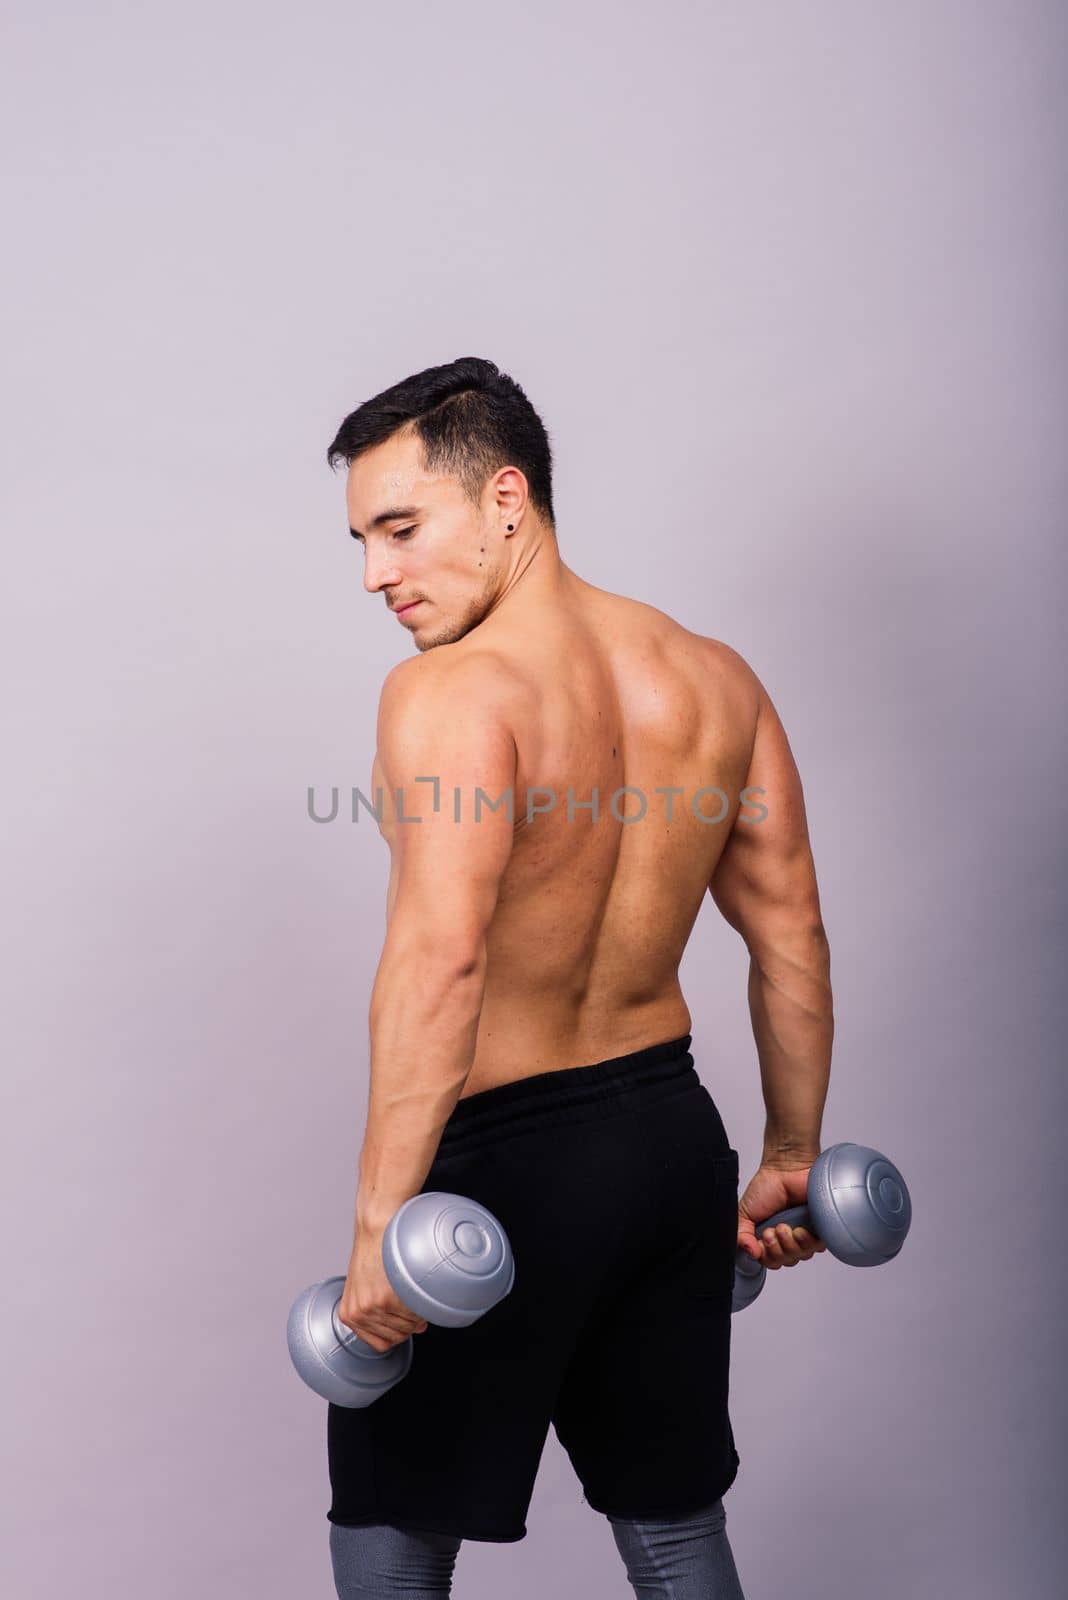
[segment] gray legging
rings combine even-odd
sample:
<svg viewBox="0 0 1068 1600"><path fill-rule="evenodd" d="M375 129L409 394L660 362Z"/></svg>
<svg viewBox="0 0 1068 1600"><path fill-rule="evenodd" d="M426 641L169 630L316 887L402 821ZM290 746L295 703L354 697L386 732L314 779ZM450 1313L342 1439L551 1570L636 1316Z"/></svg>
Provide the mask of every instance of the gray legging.
<svg viewBox="0 0 1068 1600"><path fill-rule="evenodd" d="M682 1518L637 1521L608 1516L612 1531L634 1593L640 1597L659 1597L663 1600L744 1600L725 1526L725 1511L721 1497L703 1510ZM453 1570L461 1539L453 1535L402 1529L381 1523L347 1527L331 1523L329 1539L334 1579L339 1600L439 1600L450 1595Z"/></svg>

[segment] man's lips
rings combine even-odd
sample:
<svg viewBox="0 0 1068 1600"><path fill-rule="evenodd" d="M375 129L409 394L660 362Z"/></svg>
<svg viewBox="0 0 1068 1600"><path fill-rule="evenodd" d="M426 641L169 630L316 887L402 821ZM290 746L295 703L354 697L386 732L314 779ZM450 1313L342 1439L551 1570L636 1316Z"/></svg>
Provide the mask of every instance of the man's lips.
<svg viewBox="0 0 1068 1600"><path fill-rule="evenodd" d="M413 602L394 608L394 615L401 615L420 603L420 601Z"/></svg>

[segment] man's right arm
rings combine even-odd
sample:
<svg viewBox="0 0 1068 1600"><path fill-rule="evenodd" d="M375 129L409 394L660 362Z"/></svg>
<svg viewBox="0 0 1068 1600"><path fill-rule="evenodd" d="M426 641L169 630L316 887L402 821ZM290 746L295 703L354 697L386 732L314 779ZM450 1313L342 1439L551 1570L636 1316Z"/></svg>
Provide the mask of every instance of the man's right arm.
<svg viewBox="0 0 1068 1600"><path fill-rule="evenodd" d="M822 919L800 778L782 725L768 694L738 656L757 693L759 710L746 788L765 791L743 810L747 815L758 802L768 809L761 820L744 820L740 812L709 885L709 892L726 920L740 933L750 953L748 996L766 1108L763 1162L784 1167L810 1165L820 1150L820 1130L829 1077L834 1026L828 942Z"/></svg>

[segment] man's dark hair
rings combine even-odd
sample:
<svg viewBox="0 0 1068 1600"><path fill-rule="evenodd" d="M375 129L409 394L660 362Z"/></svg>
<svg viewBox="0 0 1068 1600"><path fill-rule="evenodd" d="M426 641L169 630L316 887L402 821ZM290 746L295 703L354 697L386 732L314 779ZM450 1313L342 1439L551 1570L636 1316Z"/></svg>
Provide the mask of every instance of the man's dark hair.
<svg viewBox="0 0 1068 1600"><path fill-rule="evenodd" d="M477 504L488 477L505 466L516 466L527 478L529 499L539 514L556 532L552 498L552 453L546 429L521 387L491 361L469 356L415 373L366 401L344 419L326 455L332 469L341 461L348 463L408 425L413 427L421 441L425 469L455 477L467 497Z"/></svg>

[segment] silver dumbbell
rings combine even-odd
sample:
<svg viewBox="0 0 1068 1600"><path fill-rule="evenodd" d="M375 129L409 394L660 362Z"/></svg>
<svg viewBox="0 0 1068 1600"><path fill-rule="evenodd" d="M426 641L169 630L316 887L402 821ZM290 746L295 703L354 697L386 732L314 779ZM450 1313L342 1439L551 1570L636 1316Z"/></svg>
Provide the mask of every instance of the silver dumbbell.
<svg viewBox="0 0 1068 1600"><path fill-rule="evenodd" d="M911 1220L911 1200L901 1172L877 1150L845 1141L824 1149L813 1163L808 1175L806 1204L779 1211L755 1228L758 1238L766 1228L784 1223L814 1232L837 1259L851 1266L878 1266L894 1258L903 1245ZM766 1277L766 1267L740 1249L736 1256L731 1312L746 1308L761 1293Z"/></svg>
<svg viewBox="0 0 1068 1600"><path fill-rule="evenodd" d="M385 1230L382 1247L384 1269L393 1290L410 1311L433 1325L456 1328L471 1325L510 1292L516 1273L509 1241L498 1220L481 1204L453 1193L431 1192L413 1196L398 1209ZM412 1336L386 1351L377 1351L337 1318L346 1278L338 1275L309 1286L293 1302L286 1327L289 1353L299 1375L318 1395L339 1406L365 1408L407 1375L413 1358Z"/></svg>

